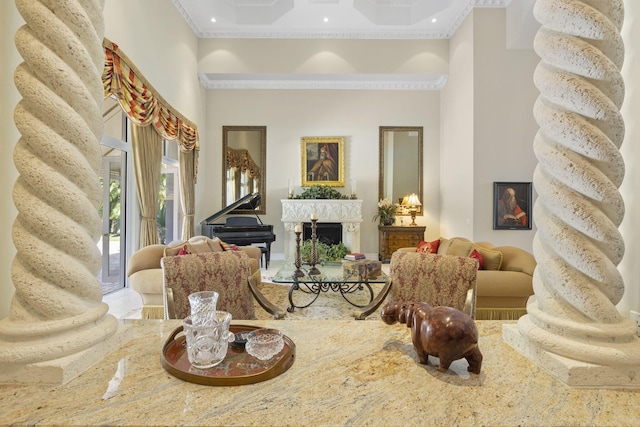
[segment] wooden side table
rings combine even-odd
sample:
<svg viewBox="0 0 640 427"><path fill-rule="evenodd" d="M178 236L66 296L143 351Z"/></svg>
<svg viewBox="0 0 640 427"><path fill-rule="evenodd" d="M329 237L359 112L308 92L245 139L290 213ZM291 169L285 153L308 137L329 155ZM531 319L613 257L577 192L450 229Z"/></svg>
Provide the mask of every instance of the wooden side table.
<svg viewBox="0 0 640 427"><path fill-rule="evenodd" d="M424 238L425 226L378 226L379 232L379 260L386 263L390 261L392 253L398 249L404 247L413 247L418 245Z"/></svg>

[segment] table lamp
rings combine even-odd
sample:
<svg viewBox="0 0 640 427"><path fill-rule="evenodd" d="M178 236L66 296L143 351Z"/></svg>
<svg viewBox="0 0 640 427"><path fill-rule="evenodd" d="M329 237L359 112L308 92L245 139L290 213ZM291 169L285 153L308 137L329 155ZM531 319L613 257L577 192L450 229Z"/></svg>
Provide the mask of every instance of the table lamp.
<svg viewBox="0 0 640 427"><path fill-rule="evenodd" d="M416 193L411 193L413 194L408 195L403 198L402 205L408 207L411 217L412 221L410 225L412 226L416 226L415 218L416 216L418 206L421 206L421 203Z"/></svg>

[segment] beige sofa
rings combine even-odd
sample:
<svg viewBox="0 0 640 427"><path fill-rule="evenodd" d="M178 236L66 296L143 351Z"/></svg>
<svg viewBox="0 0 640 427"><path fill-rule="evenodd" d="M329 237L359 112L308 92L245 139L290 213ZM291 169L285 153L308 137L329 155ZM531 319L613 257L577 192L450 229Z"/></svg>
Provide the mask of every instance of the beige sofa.
<svg viewBox="0 0 640 427"><path fill-rule="evenodd" d="M501 319L505 320L518 318L526 313L526 302L533 293L532 278L536 263L535 259L532 254L520 248L509 246L501 246L497 247L487 242L472 242L464 238L457 237L450 239L441 238L438 247L437 253L446 255L469 256L475 248L483 259L483 269L478 270L477 279L476 302L476 319L481 320ZM407 252L416 251L415 247L398 249Z"/></svg>
<svg viewBox="0 0 640 427"><path fill-rule="evenodd" d="M163 275L161 267L161 259L165 256L177 255L181 251L191 253L220 252L227 250L240 250L248 254L253 279L255 284L260 284L261 275L260 271L261 251L259 247L249 246L240 246L228 245L216 238L212 239L204 236L195 236L187 241L166 245L150 245L142 248L134 253L128 261L127 272L130 286L140 294L143 303L142 314L142 319L164 319L163 282Z"/></svg>

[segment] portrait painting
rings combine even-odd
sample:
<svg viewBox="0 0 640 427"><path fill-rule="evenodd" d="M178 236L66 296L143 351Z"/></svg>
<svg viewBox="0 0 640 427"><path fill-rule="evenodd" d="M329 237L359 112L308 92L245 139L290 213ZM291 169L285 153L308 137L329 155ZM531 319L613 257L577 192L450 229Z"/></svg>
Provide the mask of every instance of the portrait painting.
<svg viewBox="0 0 640 427"><path fill-rule="evenodd" d="M494 229L499 230L530 230L532 218L532 184L529 182L494 182Z"/></svg>
<svg viewBox="0 0 640 427"><path fill-rule="evenodd" d="M339 187L344 187L344 137L301 137L302 171L302 178L301 182L303 187L315 185L323 185Z"/></svg>

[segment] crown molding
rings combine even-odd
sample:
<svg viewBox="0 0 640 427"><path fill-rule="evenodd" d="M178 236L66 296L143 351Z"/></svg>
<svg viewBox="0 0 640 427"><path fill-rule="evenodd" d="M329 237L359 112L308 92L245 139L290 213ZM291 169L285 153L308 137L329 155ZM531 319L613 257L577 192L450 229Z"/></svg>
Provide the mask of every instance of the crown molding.
<svg viewBox="0 0 640 427"><path fill-rule="evenodd" d="M364 40L369 39L396 39L400 40L405 39L446 39L450 37L449 31L397 30L354 30L344 29L327 31L325 30L301 29L269 29L257 30L235 29L227 29L216 31L207 31L196 33L198 38L226 38L249 39L360 39Z"/></svg>
<svg viewBox="0 0 640 427"><path fill-rule="evenodd" d="M448 75L319 75L319 74L299 76L293 75L253 75L249 77L227 74L222 75L199 73L198 78L203 87L207 89L229 90L233 89L314 90L401 90L424 91L439 90L443 88L448 79Z"/></svg>

